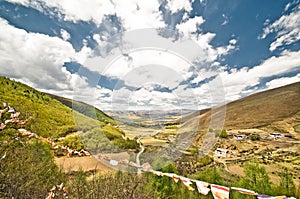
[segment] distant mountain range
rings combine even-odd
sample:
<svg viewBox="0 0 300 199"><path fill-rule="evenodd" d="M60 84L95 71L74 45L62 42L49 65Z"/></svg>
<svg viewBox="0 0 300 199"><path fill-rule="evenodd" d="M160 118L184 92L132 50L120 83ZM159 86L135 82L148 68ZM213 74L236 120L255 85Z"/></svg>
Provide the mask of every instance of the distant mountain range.
<svg viewBox="0 0 300 199"><path fill-rule="evenodd" d="M152 112L147 111L133 112L128 113L120 112L110 112L109 115L94 107L85 103L72 100L50 94L43 93L21 83L13 81L4 77L0 77L0 102L7 102L24 113L23 117L30 117L34 118L26 125L30 129L34 129L39 132L48 136L52 133L65 134L69 131L75 131L77 125L73 122L74 114L81 117L80 121L85 121L84 124L89 123L93 124L96 120L102 127L109 124L116 125L121 123L108 116L111 115L126 120L126 115L132 117L127 119L133 120L134 117L137 121L142 121L143 117L150 119L154 122L169 122L174 118L174 123L181 123L185 126L195 121L199 120L199 130L204 130L208 128L212 117L212 110L214 110L213 118L224 113L217 110L226 107L226 114L224 124L224 129L235 129L258 128L276 132L291 133L295 136L300 135L300 82L274 89L265 91L219 106L189 113L187 109L183 111L186 115L178 119L179 115L177 110L173 110L168 113L164 112L164 119L160 120L161 113L156 111Z"/></svg>

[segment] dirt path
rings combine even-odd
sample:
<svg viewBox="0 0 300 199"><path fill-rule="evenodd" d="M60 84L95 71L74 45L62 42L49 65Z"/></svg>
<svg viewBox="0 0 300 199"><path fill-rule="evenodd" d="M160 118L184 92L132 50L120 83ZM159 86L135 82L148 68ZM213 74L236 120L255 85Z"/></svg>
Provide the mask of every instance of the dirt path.
<svg viewBox="0 0 300 199"><path fill-rule="evenodd" d="M100 172L105 172L110 170L112 169L108 167L97 160L93 157L74 157L70 158L66 157L63 157L59 158L55 158L55 162L63 171L68 172L78 171L82 169L84 171L89 171L96 170Z"/></svg>
<svg viewBox="0 0 300 199"><path fill-rule="evenodd" d="M141 150L139 152L136 157L136 161L137 165L141 166L140 165L140 158L139 160L140 155L144 152L145 148L141 142L141 138L142 138L141 136L139 139L138 137L137 143L138 141ZM138 169L138 174L141 174L141 169Z"/></svg>

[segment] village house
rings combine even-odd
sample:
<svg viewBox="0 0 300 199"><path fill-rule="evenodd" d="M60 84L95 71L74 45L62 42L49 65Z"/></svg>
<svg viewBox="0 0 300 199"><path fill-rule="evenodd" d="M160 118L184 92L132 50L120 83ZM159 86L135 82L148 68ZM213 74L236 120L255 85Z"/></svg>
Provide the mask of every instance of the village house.
<svg viewBox="0 0 300 199"><path fill-rule="evenodd" d="M247 136L245 135L240 135L236 134L232 136L234 137L234 138L239 141L246 140L247 138Z"/></svg>
<svg viewBox="0 0 300 199"><path fill-rule="evenodd" d="M279 133L270 133L270 136L275 139L278 139L284 137L284 135Z"/></svg>
<svg viewBox="0 0 300 199"><path fill-rule="evenodd" d="M214 156L218 158L226 158L228 155L229 150L220 148L217 148L215 151L215 155Z"/></svg>

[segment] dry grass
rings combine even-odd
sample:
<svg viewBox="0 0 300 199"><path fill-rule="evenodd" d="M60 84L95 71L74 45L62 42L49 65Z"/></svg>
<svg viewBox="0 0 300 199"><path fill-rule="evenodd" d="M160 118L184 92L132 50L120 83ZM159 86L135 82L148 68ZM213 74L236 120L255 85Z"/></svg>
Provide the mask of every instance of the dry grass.
<svg viewBox="0 0 300 199"><path fill-rule="evenodd" d="M106 172L111 170L112 169L106 166L96 159L92 157L74 157L70 158L66 157L61 157L63 158L55 158L55 162L63 171L68 173L71 172L82 170L87 172L88 171L96 170L100 172Z"/></svg>
<svg viewBox="0 0 300 199"><path fill-rule="evenodd" d="M141 138L141 143L143 143L143 145L147 146L151 145L149 146L161 146L161 147L166 145L167 144L166 141L153 138L154 137L147 137L142 139Z"/></svg>

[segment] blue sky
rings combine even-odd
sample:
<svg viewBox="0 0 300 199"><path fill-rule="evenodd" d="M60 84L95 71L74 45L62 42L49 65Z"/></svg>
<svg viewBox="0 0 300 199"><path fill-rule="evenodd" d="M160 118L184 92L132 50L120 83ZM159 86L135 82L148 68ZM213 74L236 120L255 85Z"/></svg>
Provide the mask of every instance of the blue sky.
<svg viewBox="0 0 300 199"><path fill-rule="evenodd" d="M126 0L110 0L104 1L82 0L8 0L0 2L0 74L22 82L43 91L84 101L104 110L115 109L199 109L225 102L235 100L254 93L300 81L300 0L263 1L257 0L234 0L230 1L200 0L183 1L179 0Z"/></svg>

